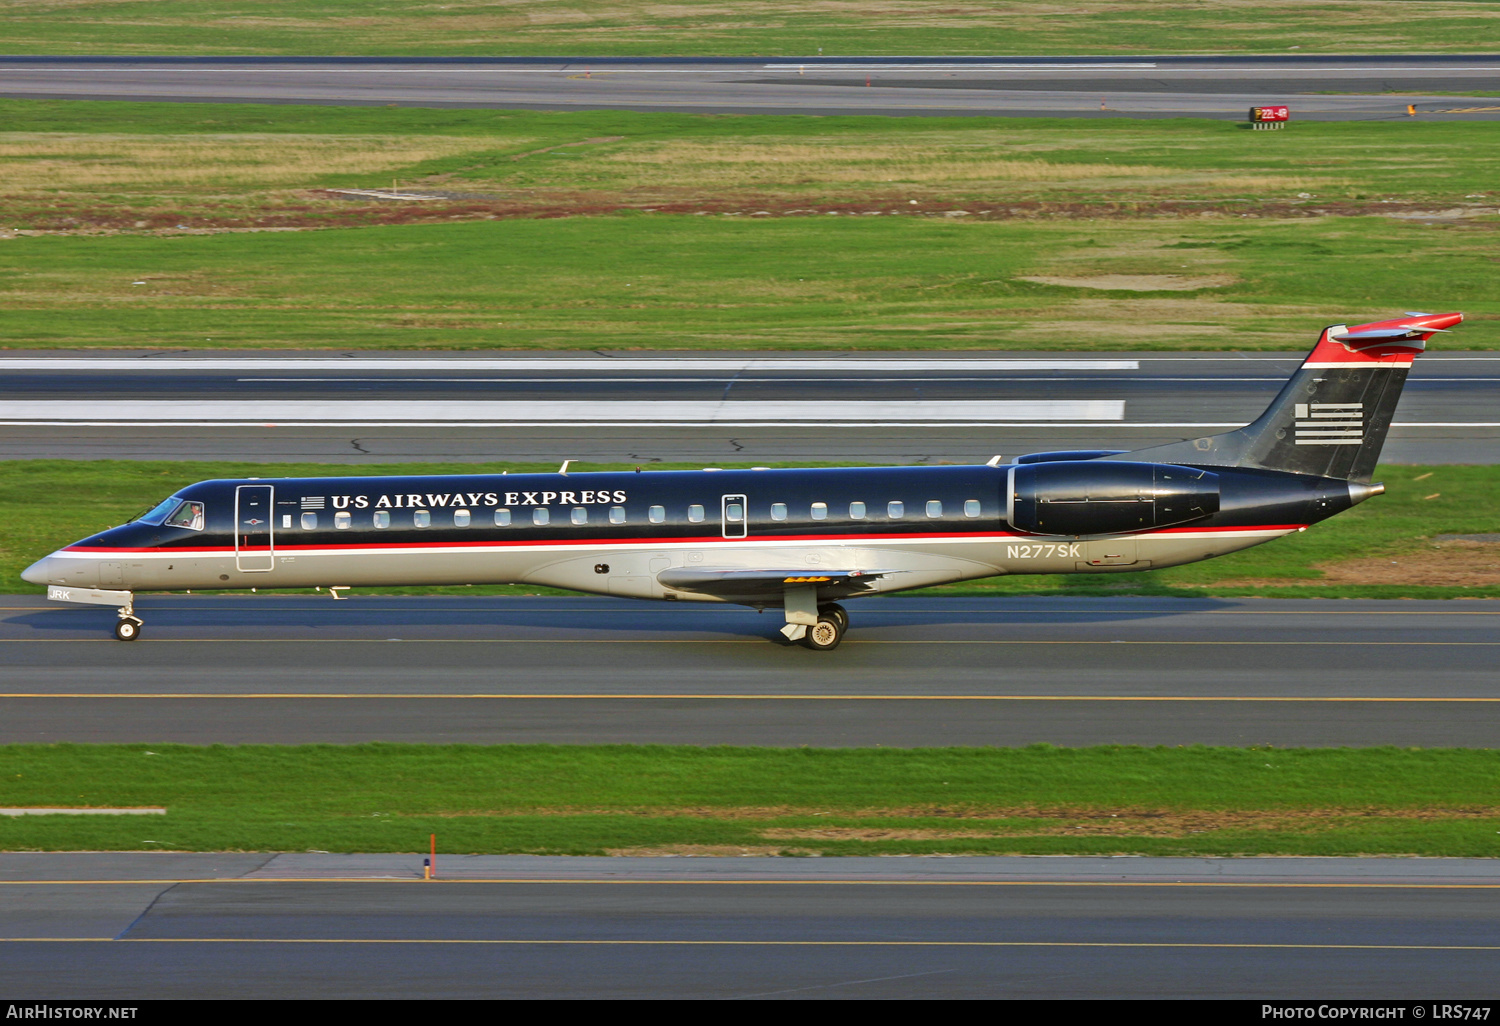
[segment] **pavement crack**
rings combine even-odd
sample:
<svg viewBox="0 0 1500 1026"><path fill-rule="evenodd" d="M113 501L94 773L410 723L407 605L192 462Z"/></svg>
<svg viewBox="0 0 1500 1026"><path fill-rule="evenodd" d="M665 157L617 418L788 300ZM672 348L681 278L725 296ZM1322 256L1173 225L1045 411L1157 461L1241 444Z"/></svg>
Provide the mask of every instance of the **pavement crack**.
<svg viewBox="0 0 1500 1026"><path fill-rule="evenodd" d="M744 451L744 446L738 439L730 438L728 440L736 452L740 452Z"/></svg>
<svg viewBox="0 0 1500 1026"><path fill-rule="evenodd" d="M779 995L881 982L957 972L957 969L943 969L875 978L845 981L767 992L737 995L735 999L746 999Z"/></svg>
<svg viewBox="0 0 1500 1026"><path fill-rule="evenodd" d="M359 438L349 440L351 445L358 453L367 455L371 454L368 450L363 447Z"/></svg>
<svg viewBox="0 0 1500 1026"><path fill-rule="evenodd" d="M171 882L168 886L161 890L141 912L122 930L112 939L122 940L148 915L159 901L169 892L179 886L179 882Z"/></svg>

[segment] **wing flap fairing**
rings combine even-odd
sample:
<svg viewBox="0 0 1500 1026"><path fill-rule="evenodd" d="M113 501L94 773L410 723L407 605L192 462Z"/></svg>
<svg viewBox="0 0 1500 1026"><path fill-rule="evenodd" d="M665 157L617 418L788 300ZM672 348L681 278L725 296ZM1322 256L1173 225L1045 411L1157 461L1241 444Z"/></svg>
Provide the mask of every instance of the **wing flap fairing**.
<svg viewBox="0 0 1500 1026"><path fill-rule="evenodd" d="M733 601L762 599L779 603L788 588L815 587L821 601L871 592L875 580L901 571L881 570L763 569L669 568L657 574L657 581L669 589L704 594Z"/></svg>

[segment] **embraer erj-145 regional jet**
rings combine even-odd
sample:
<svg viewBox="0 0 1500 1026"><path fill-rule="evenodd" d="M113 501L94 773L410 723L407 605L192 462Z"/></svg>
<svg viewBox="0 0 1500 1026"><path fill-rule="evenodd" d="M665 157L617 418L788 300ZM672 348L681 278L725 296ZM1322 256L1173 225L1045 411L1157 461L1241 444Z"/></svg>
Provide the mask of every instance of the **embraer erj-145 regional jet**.
<svg viewBox="0 0 1500 1026"><path fill-rule="evenodd" d="M1004 574L1123 572L1174 566L1244 549L1305 528L1384 491L1370 480L1409 369L1430 336L1463 320L1451 313L1413 315L1354 327L1330 326L1261 418L1239 430L1132 451L1049 451L976 466L666 472L552 474L213 480L188 486L133 521L64 547L30 566L22 576L59 601L119 606L118 639L135 640L143 624L132 609L133 591L525 583L633 598L721 602L784 610L784 637L824 651L839 645L848 622L839 600Z"/></svg>

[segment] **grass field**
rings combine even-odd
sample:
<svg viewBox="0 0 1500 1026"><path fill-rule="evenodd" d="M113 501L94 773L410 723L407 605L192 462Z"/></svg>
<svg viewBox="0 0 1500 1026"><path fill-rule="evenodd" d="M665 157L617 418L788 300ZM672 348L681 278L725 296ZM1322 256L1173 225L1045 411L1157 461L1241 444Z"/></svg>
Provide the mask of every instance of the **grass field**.
<svg viewBox="0 0 1500 1026"><path fill-rule="evenodd" d="M1469 350L1500 347L1500 280L1493 272L1495 222L1433 226L1367 217L1291 221L1149 220L982 222L888 217L716 218L634 215L256 234L28 238L0 241L0 297L7 309L5 343L10 347L478 349L1131 350L1303 348L1324 324L1396 317L1403 310L1463 310L1471 320L1447 344ZM1107 275L1132 275L1146 291L1116 291Z"/></svg>
<svg viewBox="0 0 1500 1026"><path fill-rule="evenodd" d="M1386 465L1377 475L1388 484L1388 492L1305 532L1246 551L1187 566L1138 574L1014 576L931 589L930 594L1126 595L1413 598L1500 598L1500 545L1465 541L1436 541L1438 534L1481 534L1495 531L1494 509L1500 508L1500 467L1455 466L1425 467ZM125 520L190 482L217 477L331 475L555 470L555 465L389 465L241 464L132 461L0 461L0 591L40 592L18 578L24 566L60 546ZM560 594L533 586L419 590L452 594ZM608 468L575 465L574 472Z"/></svg>
<svg viewBox="0 0 1500 1026"><path fill-rule="evenodd" d="M420 851L435 832L440 852L568 854L985 854L1322 855L1388 854L1484 857L1500 856L1500 809L1495 788L1500 752L1487 750L1142 748L785 749L595 746L433 746L383 745L329 746L11 745L0 748L0 806L166 807L165 817L27 817L0 819L0 850L227 850Z"/></svg>
<svg viewBox="0 0 1500 1026"><path fill-rule="evenodd" d="M1269 138L1213 121L1084 122L523 113L0 101L6 224L0 224L0 297L8 307L5 347L583 348L952 349L1289 348L1329 321L1371 319L1403 309L1463 309L1472 316L1462 346L1500 346L1500 287L1491 271L1500 213L1492 188L1500 161L1485 124L1307 124ZM320 189L392 182L448 197L431 204L345 203ZM1108 275L1134 275L1139 291L1120 290Z"/></svg>
<svg viewBox="0 0 1500 1026"><path fill-rule="evenodd" d="M3 0L8 53L223 54L751 54L755 55L944 54L1150 54L1184 52L1302 52L1493 51L1500 43L1500 13L1493 3L1438 0L1322 0L1316 4L1290 0L1019 0L952 3L835 0L811 5L783 0L683 0L670 4L605 0L530 0L526 4L485 0L440 4L393 0L175 0L170 4L133 0Z"/></svg>
<svg viewBox="0 0 1500 1026"><path fill-rule="evenodd" d="M1042 202L1054 213L1178 211L1186 201L1221 212L1307 215L1333 207L1343 213L1412 203L1491 206L1500 153L1486 124L1447 122L1306 122L1280 133L1250 133L1237 123L1196 119L1130 120L740 116L604 111L567 112L0 100L0 154L8 169L0 184L8 226L46 228L168 228L185 219L193 226L309 225L378 222L375 210L404 217L549 216L649 208L688 212L768 209L777 214L801 207L863 211L887 202L1010 216L1032 212ZM395 177L405 186L465 192L464 203L370 207L316 194L316 187L388 187Z"/></svg>

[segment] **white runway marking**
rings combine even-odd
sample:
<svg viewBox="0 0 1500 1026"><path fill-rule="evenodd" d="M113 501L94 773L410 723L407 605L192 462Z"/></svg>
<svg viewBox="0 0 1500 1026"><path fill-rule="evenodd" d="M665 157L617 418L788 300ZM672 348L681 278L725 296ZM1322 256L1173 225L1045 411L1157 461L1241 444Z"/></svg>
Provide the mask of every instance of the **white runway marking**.
<svg viewBox="0 0 1500 1026"><path fill-rule="evenodd" d="M0 400L0 423L19 424L383 424L400 425L443 424L518 425L525 424L711 424L715 425L840 424L979 423L1025 421L1122 421L1125 403L1121 400L863 401L836 400L710 401L542 400L444 401L273 401Z"/></svg>
<svg viewBox="0 0 1500 1026"><path fill-rule="evenodd" d="M319 358L143 358L97 357L75 358L29 357L25 358L0 358L0 370L97 370L120 371L138 370L261 371L408 371L437 370L455 372L490 371L587 371L610 370L641 372L719 371L732 374L756 371L821 371L825 370L906 372L975 370L994 371L1138 370L1138 359L880 359L682 358L479 359Z"/></svg>

